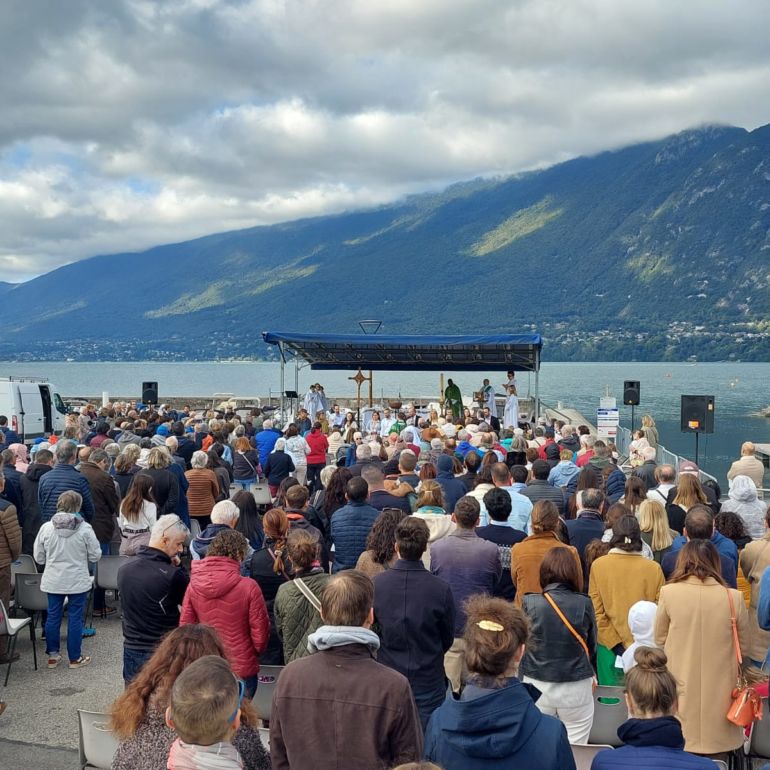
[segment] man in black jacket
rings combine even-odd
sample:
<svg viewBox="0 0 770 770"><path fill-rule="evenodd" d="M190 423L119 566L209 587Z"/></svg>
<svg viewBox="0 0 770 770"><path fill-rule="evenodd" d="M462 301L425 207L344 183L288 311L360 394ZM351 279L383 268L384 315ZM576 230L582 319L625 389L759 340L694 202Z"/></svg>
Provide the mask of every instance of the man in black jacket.
<svg viewBox="0 0 770 770"><path fill-rule="evenodd" d="M34 460L20 479L20 486L22 506L22 553L32 555L34 541L43 522L38 499L38 487L40 479L46 473L52 470L54 462L53 452L44 449L37 452L34 456Z"/></svg>
<svg viewBox="0 0 770 770"><path fill-rule="evenodd" d="M400 522L396 530L396 553L399 557L394 566L374 578L374 611L380 638L379 662L401 673L409 680L424 730L432 713L446 698L446 682L444 670L444 655L453 643L455 611L451 589L445 581L426 570L421 559L427 547L429 532L427 525L422 519L410 516Z"/></svg>
<svg viewBox="0 0 770 770"><path fill-rule="evenodd" d="M541 460L535 460L532 465L532 479L520 493L531 501L533 505L540 500L550 500L556 504L560 516L564 517L566 513L566 502L564 494L560 488L551 486L548 482L548 477L551 470L551 466L547 461Z"/></svg>
<svg viewBox="0 0 770 770"><path fill-rule="evenodd" d="M152 654L156 645L166 633L179 625L179 607L182 603L189 580L187 573L180 565L180 555L189 532L176 514L160 516L153 527L149 545L140 549L137 555L121 567L118 573L118 584L123 612L124 657L123 662L123 677L126 684L131 681L144 663Z"/></svg>

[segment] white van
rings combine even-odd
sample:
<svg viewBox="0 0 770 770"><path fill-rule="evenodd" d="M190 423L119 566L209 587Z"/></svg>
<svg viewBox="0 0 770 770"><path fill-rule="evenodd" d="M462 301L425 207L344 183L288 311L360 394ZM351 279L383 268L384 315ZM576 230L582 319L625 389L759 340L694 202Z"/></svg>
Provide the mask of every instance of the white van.
<svg viewBox="0 0 770 770"><path fill-rule="evenodd" d="M34 439L63 431L67 409L60 395L52 384L44 379L24 377L0 377L0 415L5 415L8 419L8 424L19 436L22 442L31 443Z"/></svg>

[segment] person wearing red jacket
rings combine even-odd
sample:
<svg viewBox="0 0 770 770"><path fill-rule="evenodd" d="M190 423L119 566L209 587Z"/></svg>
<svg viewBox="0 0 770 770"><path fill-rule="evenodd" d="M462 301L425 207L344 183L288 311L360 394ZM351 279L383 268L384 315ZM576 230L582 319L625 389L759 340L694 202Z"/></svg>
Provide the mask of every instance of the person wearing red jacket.
<svg viewBox="0 0 770 770"><path fill-rule="evenodd" d="M240 532L229 529L219 533L212 542L204 559L193 562L190 583L184 598L179 625L201 623L211 626L218 632L234 672L246 684L246 694L250 699L256 690L261 654L267 647L270 625L267 609L260 587L255 581L240 574L241 562L245 559L248 546L247 540Z"/></svg>
<svg viewBox="0 0 770 770"><path fill-rule="evenodd" d="M316 420L311 430L304 438L310 447L311 451L307 458L307 483L309 487L311 496L320 486L320 473L326 464L326 457L329 445L327 437L322 431L322 426L320 422Z"/></svg>

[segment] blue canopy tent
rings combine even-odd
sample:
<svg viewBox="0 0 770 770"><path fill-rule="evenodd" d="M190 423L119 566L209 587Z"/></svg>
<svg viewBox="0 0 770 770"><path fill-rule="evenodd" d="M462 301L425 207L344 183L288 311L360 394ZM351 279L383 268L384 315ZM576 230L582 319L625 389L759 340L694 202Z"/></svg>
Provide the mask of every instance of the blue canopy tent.
<svg viewBox="0 0 770 770"><path fill-rule="evenodd" d="M278 346L281 360L281 409L283 413L285 385L285 366L287 354L303 360L314 370L351 370L364 369L384 371L416 370L429 371L527 371L535 374L535 415L539 417L539 373L543 338L538 334L440 335L319 334L273 332L262 332L265 343ZM299 379L295 369L295 382Z"/></svg>

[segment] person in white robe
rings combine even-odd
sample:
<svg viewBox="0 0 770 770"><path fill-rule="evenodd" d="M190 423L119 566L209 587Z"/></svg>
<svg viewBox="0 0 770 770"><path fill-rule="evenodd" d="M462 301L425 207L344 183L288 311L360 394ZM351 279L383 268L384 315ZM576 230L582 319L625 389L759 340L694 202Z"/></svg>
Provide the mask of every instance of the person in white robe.
<svg viewBox="0 0 770 770"><path fill-rule="evenodd" d="M481 391L486 407L488 407L490 411L490 416L494 417L498 417L496 401L496 396L495 389L491 385L489 379L484 379Z"/></svg>
<svg viewBox="0 0 770 770"><path fill-rule="evenodd" d="M504 428L517 428L519 420L519 401L517 396L515 387L511 386L508 391L509 394L506 399L503 421Z"/></svg>

